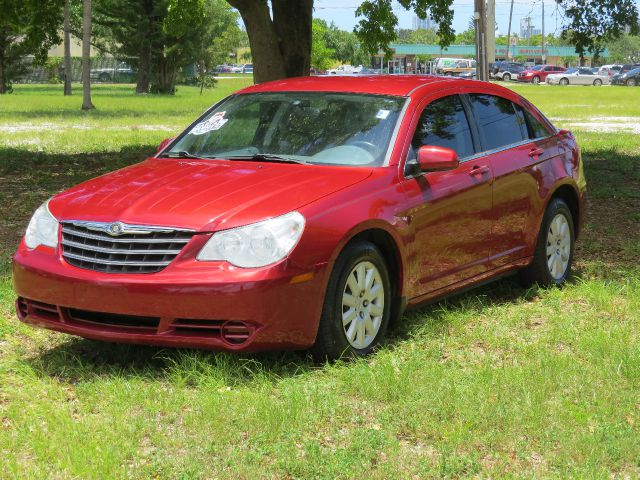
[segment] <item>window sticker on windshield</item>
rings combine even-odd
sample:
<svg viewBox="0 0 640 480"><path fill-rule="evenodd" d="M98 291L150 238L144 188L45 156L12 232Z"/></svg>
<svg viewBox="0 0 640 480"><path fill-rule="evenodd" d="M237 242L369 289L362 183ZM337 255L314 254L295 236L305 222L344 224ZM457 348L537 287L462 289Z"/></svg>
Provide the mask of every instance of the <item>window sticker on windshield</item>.
<svg viewBox="0 0 640 480"><path fill-rule="evenodd" d="M201 135L210 131L215 131L220 129L229 120L224 118L226 111L216 113L208 119L201 123L195 126L190 133L196 135Z"/></svg>
<svg viewBox="0 0 640 480"><path fill-rule="evenodd" d="M386 110L382 109L380 110L379 110L376 116L377 119L382 119L382 120L386 119L389 115L390 114L390 110Z"/></svg>

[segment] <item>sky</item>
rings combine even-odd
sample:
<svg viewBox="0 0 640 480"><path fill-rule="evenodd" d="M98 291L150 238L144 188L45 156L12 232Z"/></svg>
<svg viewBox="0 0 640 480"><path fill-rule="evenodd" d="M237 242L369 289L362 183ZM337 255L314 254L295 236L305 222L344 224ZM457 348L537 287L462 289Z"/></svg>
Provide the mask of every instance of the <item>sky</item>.
<svg viewBox="0 0 640 480"><path fill-rule="evenodd" d="M352 31L357 22L355 11L361 0L314 0L314 17L323 19L329 22L333 21L338 27L344 30ZM542 18L542 0L514 0L513 16L511 31L518 33L520 29L520 19L530 15L532 25L536 28L541 28ZM457 34L468 28L469 21L473 14L473 0L454 0L454 10L455 14L453 26ZM545 33L560 33L563 23L562 11L557 9L555 0L544 0L545 16ZM509 18L510 0L496 0L496 20L498 29L496 34L507 35ZM405 10L398 3L394 1L394 10L399 20L399 28L413 28L414 13Z"/></svg>

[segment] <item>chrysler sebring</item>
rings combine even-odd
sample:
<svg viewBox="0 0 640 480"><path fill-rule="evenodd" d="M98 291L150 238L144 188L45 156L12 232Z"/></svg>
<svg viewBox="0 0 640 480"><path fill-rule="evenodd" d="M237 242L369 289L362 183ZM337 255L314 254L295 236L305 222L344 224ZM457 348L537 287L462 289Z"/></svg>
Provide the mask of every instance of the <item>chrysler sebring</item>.
<svg viewBox="0 0 640 480"><path fill-rule="evenodd" d="M206 112L176 138L165 141L152 158L86 182L54 196L36 209L13 260L17 317L28 324L93 339L117 342L249 351L272 349L310 349L319 358L369 354L381 342L390 323L399 318L404 310L510 273L518 273L524 282L559 286L570 274L575 241L583 223L585 183L579 149L571 132L556 129L530 102L508 89L482 82L442 77L400 76L342 77L293 78L252 86L227 97Z"/></svg>

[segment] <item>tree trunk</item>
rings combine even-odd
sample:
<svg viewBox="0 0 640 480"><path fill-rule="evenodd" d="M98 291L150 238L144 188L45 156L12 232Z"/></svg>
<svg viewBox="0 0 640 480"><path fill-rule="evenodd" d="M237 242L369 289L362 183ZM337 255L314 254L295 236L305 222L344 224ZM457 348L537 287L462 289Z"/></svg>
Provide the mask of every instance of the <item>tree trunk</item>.
<svg viewBox="0 0 640 480"><path fill-rule="evenodd" d="M254 0L226 0L239 11L243 19L247 32L254 62L254 81L258 83L290 77L309 75L310 68L313 0L271 0L274 20L272 20L267 2L258 2Z"/></svg>
<svg viewBox="0 0 640 480"><path fill-rule="evenodd" d="M0 32L0 94L6 94L8 91L8 82L6 76L6 66L5 68L6 60L5 56L6 54L6 47L7 41L6 36L4 32Z"/></svg>
<svg viewBox="0 0 640 480"><path fill-rule="evenodd" d="M82 110L87 110L94 109L91 98L91 82L90 77L91 63L90 52L91 46L90 42L91 38L91 25L92 21L91 14L91 0L83 0L83 33L82 56L83 96Z"/></svg>
<svg viewBox="0 0 640 480"><path fill-rule="evenodd" d="M70 36L70 6L69 4L70 0L65 0L64 9L64 95L67 96L72 94L72 89L71 85L72 77L71 49Z"/></svg>
<svg viewBox="0 0 640 480"><path fill-rule="evenodd" d="M149 92L150 84L151 54L151 43L149 39L145 39L141 45L139 57L137 78L136 82L136 94L145 94Z"/></svg>

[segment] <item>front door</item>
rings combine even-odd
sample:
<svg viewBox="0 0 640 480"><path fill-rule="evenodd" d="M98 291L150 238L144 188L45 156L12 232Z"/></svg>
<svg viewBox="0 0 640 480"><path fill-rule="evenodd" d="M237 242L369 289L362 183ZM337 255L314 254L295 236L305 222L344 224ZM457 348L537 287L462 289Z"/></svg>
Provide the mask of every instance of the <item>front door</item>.
<svg viewBox="0 0 640 480"><path fill-rule="evenodd" d="M404 187L408 207L402 214L409 225L407 248L409 268L406 273L411 290L408 294L409 298L424 295L486 271L490 248L492 199L492 172L487 162L473 160L477 141L469 126L467 109L458 94L437 99L428 104L420 114L413 136L405 170ZM453 149L458 153L461 163L455 170L413 175L410 166L414 162L417 150L424 145L442 146Z"/></svg>

